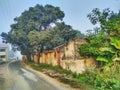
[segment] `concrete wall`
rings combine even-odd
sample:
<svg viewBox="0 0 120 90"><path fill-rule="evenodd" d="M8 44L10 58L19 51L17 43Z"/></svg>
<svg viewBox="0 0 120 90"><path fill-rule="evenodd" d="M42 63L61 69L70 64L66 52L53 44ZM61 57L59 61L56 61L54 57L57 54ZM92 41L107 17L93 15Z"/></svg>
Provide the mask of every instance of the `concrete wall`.
<svg viewBox="0 0 120 90"><path fill-rule="evenodd" d="M61 64L60 62L60 66L64 69L71 70L72 72L83 73L81 72L85 71L85 69L94 67L96 64L95 60L92 58L85 58L87 59L83 58L82 59L76 60L70 59L60 60ZM49 53L45 55L45 53L42 53L41 57L40 58L40 63L49 64L50 64L54 66L58 65L57 59L54 57L54 53L52 52L50 53ZM36 54L34 57L34 62L37 63L38 58ZM25 62L25 58L24 58L21 60Z"/></svg>
<svg viewBox="0 0 120 90"><path fill-rule="evenodd" d="M61 63L61 67L65 69L70 70L73 72L82 73L84 71L86 70L84 69L90 68L95 66L95 61L91 58L86 58L88 59L74 60L70 59L72 60L62 60Z"/></svg>
<svg viewBox="0 0 120 90"><path fill-rule="evenodd" d="M38 57L38 55L37 54L32 57L35 59L33 59L35 63L37 63Z"/></svg>
<svg viewBox="0 0 120 90"><path fill-rule="evenodd" d="M69 59L77 60L82 58L79 53L79 48L82 44L86 43L86 40L84 39L74 39L76 40L72 40L68 42L68 43L63 46L58 49L60 49L61 57L62 60Z"/></svg>
<svg viewBox="0 0 120 90"><path fill-rule="evenodd" d="M74 51L75 53L74 47L74 43L75 42L71 41L66 45L64 45L66 46L62 48L64 48L65 57L68 58L74 58L74 53L75 55Z"/></svg>
<svg viewBox="0 0 120 90"><path fill-rule="evenodd" d="M81 45L87 41L84 39L74 39L76 40L72 40L65 44L59 46L52 50L46 51L45 51L42 53L39 61L40 61L40 63L48 64L52 64L53 66L58 65L60 65L62 68L70 70L74 72L81 73L87 68L90 68L95 66L95 62L92 58L88 58L86 59L80 56L79 51L79 49L80 45ZM39 55L35 55L34 58L34 62L36 62L37 64L38 56Z"/></svg>

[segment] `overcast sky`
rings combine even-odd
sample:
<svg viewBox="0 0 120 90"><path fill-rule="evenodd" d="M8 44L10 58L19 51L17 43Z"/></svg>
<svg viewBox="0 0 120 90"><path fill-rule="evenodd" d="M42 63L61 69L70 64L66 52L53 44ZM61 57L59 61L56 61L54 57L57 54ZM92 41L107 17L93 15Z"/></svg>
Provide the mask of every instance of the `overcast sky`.
<svg viewBox="0 0 120 90"><path fill-rule="evenodd" d="M92 24L90 22L87 17L86 17L89 12L94 8L100 8L102 10L106 8L110 8L110 10L116 11L117 13L120 8L120 1L118 0L0 0L0 33L2 32L6 32L10 31L10 25L14 23L13 19L16 17L20 16L22 12L25 12L23 11L28 10L29 7L33 7L37 4L45 5L46 4L52 4L52 5L60 7L63 12L64 10L65 15L64 19L65 23L71 25L73 28L74 29L80 30L82 33L85 33L86 30L91 29L93 28Z"/></svg>

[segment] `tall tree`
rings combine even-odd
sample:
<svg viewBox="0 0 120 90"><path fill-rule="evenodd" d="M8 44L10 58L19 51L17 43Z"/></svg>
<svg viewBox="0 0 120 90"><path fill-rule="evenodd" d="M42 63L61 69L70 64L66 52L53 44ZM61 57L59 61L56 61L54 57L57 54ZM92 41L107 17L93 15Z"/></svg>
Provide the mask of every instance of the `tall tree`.
<svg viewBox="0 0 120 90"><path fill-rule="evenodd" d="M38 51L38 55L40 56L40 53L45 49L49 50L52 49L57 46L69 41L70 40L74 38L78 38L83 37L83 34L80 33L80 31L75 30L74 31L70 25L67 25L63 22L58 22L60 23L56 23L55 26L50 28L45 31L40 32L33 30L35 31L30 31L28 35L29 41L29 43L35 47L39 47L40 48L35 50Z"/></svg>
<svg viewBox="0 0 120 90"><path fill-rule="evenodd" d="M80 33L80 31L75 30L74 31L70 25L67 25L63 22L59 23L55 23L57 24L55 26L50 28L45 31L40 32L36 31L31 31L28 35L29 41L32 45L36 46L37 45L43 45L47 48L45 49L52 49L54 47L69 41L70 40L74 38L78 38L83 37L83 34Z"/></svg>
<svg viewBox="0 0 120 90"><path fill-rule="evenodd" d="M16 46L21 50L22 54L26 55L29 61L30 60L31 62L31 57L30 59L33 50L32 49L33 46L29 43L29 39L28 36L29 32L34 31L40 31L38 32L45 30L47 30L51 24L51 23L55 23L63 19L64 15L63 11L61 11L59 7L55 7L51 5L47 5L43 6L41 5L37 5L34 7L30 7L29 10L24 11L21 15L22 16L17 17L14 19L15 23L11 25L11 29L8 33L4 33L4 31L1 35L2 37L4 42L6 43L10 43L15 46Z"/></svg>

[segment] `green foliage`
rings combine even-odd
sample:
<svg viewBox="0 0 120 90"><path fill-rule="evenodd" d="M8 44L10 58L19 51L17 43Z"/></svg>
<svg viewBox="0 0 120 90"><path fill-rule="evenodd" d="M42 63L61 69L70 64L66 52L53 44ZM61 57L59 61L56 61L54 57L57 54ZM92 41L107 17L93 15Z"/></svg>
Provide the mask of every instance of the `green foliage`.
<svg viewBox="0 0 120 90"><path fill-rule="evenodd" d="M64 43L76 37L80 37L84 35L80 32L72 29L73 28L69 25L67 25L63 22L61 22L64 17L64 12L60 10L60 8L59 7L55 7L51 5L47 5L43 6L41 5L37 5L34 7L30 7L29 10L24 11L21 15L21 16L14 18L15 23L11 25L11 29L8 33L4 33L4 31L1 35L3 40L3 42L12 44L14 46L20 50L22 54L28 56L26 57L30 57L34 52L35 54L36 50L38 54L39 53L46 49L48 50L53 48L54 47Z"/></svg>
<svg viewBox="0 0 120 90"><path fill-rule="evenodd" d="M114 36L115 37L110 37L110 44L116 48L116 49L120 50L120 37Z"/></svg>
<svg viewBox="0 0 120 90"><path fill-rule="evenodd" d="M39 65L37 65L34 63L29 62L28 65L29 65L33 68L37 70L43 71L44 73L52 77L53 78L56 78L60 80L58 81L64 82L62 83L68 84L72 87L75 88L79 88L85 90L94 90L89 88L91 87L87 86L89 85L84 85L82 81L81 79L80 81L80 76L81 78L80 74L79 74L75 72L73 72L69 70L64 69L59 66L53 66L49 64L42 64L42 63ZM53 72L54 72L53 75L54 76L49 75ZM47 74L47 71L51 71L49 72Z"/></svg>
<svg viewBox="0 0 120 90"><path fill-rule="evenodd" d="M109 10L110 9L105 9L101 12L98 8L96 8L91 11L93 12L88 14L88 18L89 18L92 24L96 24L98 23L100 24L100 28L96 28L92 34L90 31L88 37L87 35L88 41L88 43L87 44L83 44L80 48L80 55L85 56L90 56L94 58L98 61L104 62L105 67L104 68L106 69L112 65L114 61L120 61L120 32L119 34L120 26L119 22L120 18L120 11L119 13L115 13ZM96 31L97 29L97 33L96 35Z"/></svg>
<svg viewBox="0 0 120 90"><path fill-rule="evenodd" d="M2 37L2 41L3 43L7 43L11 42L11 34L10 33L8 34L4 32L2 32L0 36Z"/></svg>
<svg viewBox="0 0 120 90"><path fill-rule="evenodd" d="M118 65L115 65L110 68L111 70L106 71L102 72L101 73L99 69L91 69L93 70L89 69L91 70L87 69L83 74L80 74L79 79L83 81L83 83L89 84L95 88L97 88L94 90L119 90L120 88L120 77L119 79L120 72L117 72L116 73L116 69L118 71L120 68L120 64L116 64ZM117 67L117 68L114 67L118 66Z"/></svg>
<svg viewBox="0 0 120 90"><path fill-rule="evenodd" d="M99 56L95 59L98 61L102 61L108 63L110 60L109 59L104 57Z"/></svg>
<svg viewBox="0 0 120 90"><path fill-rule="evenodd" d="M119 90L120 88L120 63L116 63L116 61L113 66L111 66L109 70L105 71L101 71L101 69L93 68L89 69L85 69L87 70L81 74L75 73L77 72L72 72L68 70L62 69L62 68L58 66L54 66L45 64L36 65L33 63L29 63L32 67L38 70L40 70L44 72L46 72L43 70L53 70L57 73L60 73L67 76L61 77L56 77L60 79L59 80L65 83L69 84L73 87L78 88L85 90Z"/></svg>
<svg viewBox="0 0 120 90"><path fill-rule="evenodd" d="M3 40L3 42L12 44L12 45L21 50L22 54L28 56L26 57L30 57L33 52L35 47L39 47L40 49L40 47L39 43L36 42L40 40L42 44L44 43L42 43L45 38L45 36L40 34L40 33L38 32L43 31L49 28L51 24L52 22L52 24L62 20L64 16L63 10L62 12L59 7L55 7L51 5L47 5L43 6L41 5L37 5L34 7L30 7L29 10L25 11L20 15L22 16L16 17L14 20L15 22L16 23L11 25L11 29L8 33L4 33L4 31L1 35ZM43 49L43 46L42 47Z"/></svg>
<svg viewBox="0 0 120 90"><path fill-rule="evenodd" d="M71 28L71 26L67 25L63 22L59 23L55 23L57 24L55 26L50 28L45 31L37 32L39 31L30 31L28 35L29 43L32 45L34 45L34 47L40 45L42 46L40 47L42 50L43 45L42 47L43 44L45 48L46 47L47 50L52 49L52 48L64 43L70 40L71 39L75 38L77 33L80 31L76 31ZM82 34L81 35L82 37Z"/></svg>
<svg viewBox="0 0 120 90"><path fill-rule="evenodd" d="M87 44L83 44L80 48L80 55L85 56L91 56L97 60L103 63L104 67L101 67L101 70L97 70L91 71L93 70L88 71L88 70L83 74L81 75L80 79L85 83L87 83L93 86L97 89L95 90L119 90L120 88L120 77L119 79L120 73L119 71L120 67L120 32L120 24L118 24L120 20L120 12L118 13L114 13L110 11L107 9L102 12L99 11L99 9L94 9L91 14L88 15L89 18L93 24L100 23L101 32L100 30L100 32L96 34L91 34L91 32L88 36L88 42Z"/></svg>
<svg viewBox="0 0 120 90"><path fill-rule="evenodd" d="M80 50L79 48L80 54L82 56L89 56L87 57L91 56L96 58L99 54L99 47L103 46L104 39L104 35L102 34L100 34L98 35L94 38L90 40L88 40L88 43L86 43L80 46Z"/></svg>
<svg viewBox="0 0 120 90"><path fill-rule="evenodd" d="M76 33L75 38L84 38L86 36L80 32L81 31L75 30L74 29L73 33Z"/></svg>

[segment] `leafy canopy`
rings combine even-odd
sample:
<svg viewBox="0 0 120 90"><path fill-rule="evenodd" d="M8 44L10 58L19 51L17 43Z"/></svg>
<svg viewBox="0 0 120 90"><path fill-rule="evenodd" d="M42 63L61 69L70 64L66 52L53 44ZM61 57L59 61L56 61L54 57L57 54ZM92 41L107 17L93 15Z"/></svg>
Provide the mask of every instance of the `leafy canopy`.
<svg viewBox="0 0 120 90"><path fill-rule="evenodd" d="M88 14L88 17L93 25L97 24L98 23L100 24L100 28L98 33L97 34L91 33L88 35L88 43L84 44L80 49L80 53L83 57L84 55L86 56L90 56L94 57L97 61L105 62L107 64L105 65L110 65L115 61L120 61L120 47L119 49L120 45L120 12L116 13L113 13L115 12L108 10L110 9L105 9L102 11L101 12L98 8L94 8L96 9L93 9L91 13Z"/></svg>

